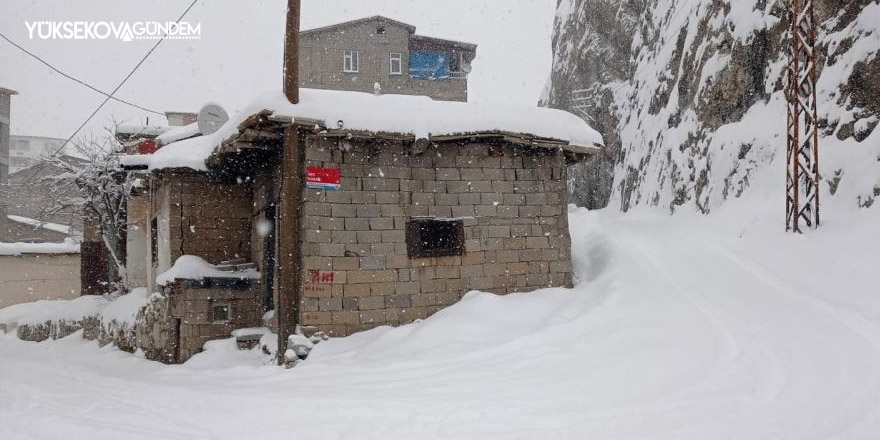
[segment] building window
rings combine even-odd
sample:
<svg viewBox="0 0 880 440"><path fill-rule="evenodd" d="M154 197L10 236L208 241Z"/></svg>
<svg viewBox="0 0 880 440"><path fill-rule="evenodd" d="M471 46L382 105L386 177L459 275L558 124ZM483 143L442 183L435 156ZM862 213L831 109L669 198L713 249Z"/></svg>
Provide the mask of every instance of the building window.
<svg viewBox="0 0 880 440"><path fill-rule="evenodd" d="M359 52L357 51L346 50L344 54L344 72L349 73L357 73L359 70Z"/></svg>
<svg viewBox="0 0 880 440"><path fill-rule="evenodd" d="M230 305L227 303L212 303L211 310L211 321L215 323L225 323L229 321L230 317Z"/></svg>
<svg viewBox="0 0 880 440"><path fill-rule="evenodd" d="M390 53L390 74L397 75L402 75L402 53Z"/></svg>
<svg viewBox="0 0 880 440"><path fill-rule="evenodd" d="M459 52L452 52L450 62L450 72L457 73L462 73L462 54Z"/></svg>
<svg viewBox="0 0 880 440"><path fill-rule="evenodd" d="M457 256L464 254L464 235L463 222L459 220L415 219L407 223L406 235L408 254L409 258L425 258L434 257Z"/></svg>
<svg viewBox="0 0 880 440"><path fill-rule="evenodd" d="M385 26L378 26L377 29L377 35L384 35L386 34L386 30Z"/></svg>

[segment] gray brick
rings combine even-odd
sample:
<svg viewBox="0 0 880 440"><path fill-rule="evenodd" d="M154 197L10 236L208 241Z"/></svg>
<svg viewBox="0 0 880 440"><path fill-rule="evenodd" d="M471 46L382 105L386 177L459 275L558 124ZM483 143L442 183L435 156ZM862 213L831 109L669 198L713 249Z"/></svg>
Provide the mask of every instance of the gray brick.
<svg viewBox="0 0 880 440"><path fill-rule="evenodd" d="M345 256L345 245L341 244L333 244L319 243L319 252L320 256L338 257Z"/></svg>
<svg viewBox="0 0 880 440"><path fill-rule="evenodd" d="M429 193L440 193L447 192L447 187L446 182L431 180L429 181L424 181L423 186L424 192Z"/></svg>
<svg viewBox="0 0 880 440"><path fill-rule="evenodd" d="M406 243L406 232L403 230L386 230L382 232L382 242L389 243Z"/></svg>
<svg viewBox="0 0 880 440"><path fill-rule="evenodd" d="M423 191L423 181L419 180L400 180L400 191L407 192L419 192Z"/></svg>
<svg viewBox="0 0 880 440"><path fill-rule="evenodd" d="M363 204L361 205L355 205L356 209L357 217L364 218L381 217L381 210L379 205L371 204Z"/></svg>
<svg viewBox="0 0 880 440"><path fill-rule="evenodd" d="M412 205L418 205L429 206L435 204L435 194L431 193L412 193Z"/></svg>
<svg viewBox="0 0 880 440"><path fill-rule="evenodd" d="M463 193L458 195L458 204L463 205L477 205L481 204L481 195L476 193Z"/></svg>
<svg viewBox="0 0 880 440"><path fill-rule="evenodd" d="M526 205L547 205L547 193L530 193L526 195Z"/></svg>
<svg viewBox="0 0 880 440"><path fill-rule="evenodd" d="M351 198L351 203L356 204L376 204L376 194L372 192L361 191L357 191L352 193Z"/></svg>
<svg viewBox="0 0 880 440"><path fill-rule="evenodd" d="M399 204L401 201L400 192L376 192L377 200L377 204Z"/></svg>
<svg viewBox="0 0 880 440"><path fill-rule="evenodd" d="M332 231L331 236L331 242L338 244L346 244L357 243L357 238L356 231Z"/></svg>
<svg viewBox="0 0 880 440"><path fill-rule="evenodd" d="M519 206L519 216L525 218L531 218L538 217L540 213L540 206Z"/></svg>
<svg viewBox="0 0 880 440"><path fill-rule="evenodd" d="M510 237L511 233L511 229L510 226L489 226L487 229L487 236L490 238L503 238Z"/></svg>
<svg viewBox="0 0 880 440"><path fill-rule="evenodd" d="M385 269L386 265L385 264L386 260L385 257L375 256L368 256L366 257L361 257L359 262L361 270L381 269Z"/></svg>
<svg viewBox="0 0 880 440"><path fill-rule="evenodd" d="M418 180L431 181L436 180L436 171L432 168L412 168L412 178Z"/></svg>
<svg viewBox="0 0 880 440"><path fill-rule="evenodd" d="M406 294L402 294L398 295L385 295L385 308L407 308L411 306L411 299L410 295Z"/></svg>
<svg viewBox="0 0 880 440"><path fill-rule="evenodd" d="M452 217L457 218L472 217L476 216L474 206L470 205L468 206L452 206Z"/></svg>
<svg viewBox="0 0 880 440"><path fill-rule="evenodd" d="M387 230L394 229L394 219L386 217L381 217L377 218L370 218L370 228L373 230Z"/></svg>
<svg viewBox="0 0 880 440"><path fill-rule="evenodd" d="M341 217L348 218L356 216L356 207L359 205L345 204L332 204L331 207L332 217Z"/></svg>
<svg viewBox="0 0 880 440"><path fill-rule="evenodd" d="M351 203L351 192L342 190L337 191L325 191L325 200L329 203L335 203L346 204Z"/></svg>
<svg viewBox="0 0 880 440"><path fill-rule="evenodd" d="M510 181L492 181L492 191L499 193L514 193L514 182Z"/></svg>
<svg viewBox="0 0 880 440"><path fill-rule="evenodd" d="M445 206L453 206L459 204L459 198L457 194L439 193L435 195L435 201L436 205Z"/></svg>
<svg viewBox="0 0 880 440"><path fill-rule="evenodd" d="M428 206L428 215L441 218L448 218L452 217L452 212L451 207L447 206Z"/></svg>
<svg viewBox="0 0 880 440"><path fill-rule="evenodd" d="M305 230L304 239L305 242L316 243L331 243L331 231L325 231L310 229Z"/></svg>
<svg viewBox="0 0 880 440"><path fill-rule="evenodd" d="M508 205L516 206L525 204L525 194L504 194L503 199L503 204Z"/></svg>
<svg viewBox="0 0 880 440"><path fill-rule="evenodd" d="M484 168L482 171L483 179L491 181L498 180L503 180L503 170L500 168Z"/></svg>
<svg viewBox="0 0 880 440"><path fill-rule="evenodd" d="M436 179L442 181L456 181L461 180L460 173L458 168L439 168L436 173L437 175Z"/></svg>
<svg viewBox="0 0 880 440"><path fill-rule="evenodd" d="M385 205L380 205L381 209L381 217L398 217L405 216L405 211L403 207L399 205L393 204L383 204Z"/></svg>
<svg viewBox="0 0 880 440"><path fill-rule="evenodd" d="M479 180L484 180L483 174L483 170L479 168L462 168L460 171L460 175L462 180L472 181Z"/></svg>
<svg viewBox="0 0 880 440"><path fill-rule="evenodd" d="M358 243L362 244L366 244L381 243L381 231L357 231L357 239Z"/></svg>
<svg viewBox="0 0 880 440"><path fill-rule="evenodd" d="M369 218L345 218L345 229L349 231L364 231L369 230Z"/></svg>

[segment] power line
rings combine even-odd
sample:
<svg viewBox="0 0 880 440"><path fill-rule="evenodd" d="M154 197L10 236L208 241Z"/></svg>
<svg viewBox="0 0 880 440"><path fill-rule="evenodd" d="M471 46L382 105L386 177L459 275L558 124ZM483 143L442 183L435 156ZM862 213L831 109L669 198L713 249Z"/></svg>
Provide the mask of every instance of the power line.
<svg viewBox="0 0 880 440"><path fill-rule="evenodd" d="M62 71L50 63L39 56L29 51L9 38L0 31L0 36L10 44L48 67L52 70L61 75L90 89L96 92L119 102L144 111L160 115L163 115L163 113L153 110L144 107L112 96L106 92L95 87Z"/></svg>
<svg viewBox="0 0 880 440"><path fill-rule="evenodd" d="M50 155L40 168L35 175L47 165L48 161L56 157L70 142L79 132L110 100L113 96L131 77L165 39L168 35L166 32L150 49L125 77L106 97L102 102L79 126L66 140L61 146ZM193 0L191 4L185 9L175 22L179 23L196 4L199 0Z"/></svg>

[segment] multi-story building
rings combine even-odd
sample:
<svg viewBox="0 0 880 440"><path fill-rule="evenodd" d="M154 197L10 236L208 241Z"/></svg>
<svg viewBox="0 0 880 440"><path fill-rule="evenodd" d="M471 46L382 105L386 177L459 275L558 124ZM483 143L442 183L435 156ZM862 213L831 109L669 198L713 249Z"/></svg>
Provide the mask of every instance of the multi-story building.
<svg viewBox="0 0 880 440"><path fill-rule="evenodd" d="M60 149L64 144L65 140L57 138L34 136L11 135L9 145L9 164L10 174L34 164L42 158L48 157Z"/></svg>
<svg viewBox="0 0 880 440"><path fill-rule="evenodd" d="M307 88L374 92L380 89L382 93L416 95L424 95L440 100L467 101L468 91L468 77L477 47L473 44L416 35L414 26L380 16L376 16L300 32L300 86Z"/></svg>
<svg viewBox="0 0 880 440"><path fill-rule="evenodd" d="M7 220L7 203L9 164L9 145L11 96L16 95L16 91L0 87L0 229L4 228Z"/></svg>

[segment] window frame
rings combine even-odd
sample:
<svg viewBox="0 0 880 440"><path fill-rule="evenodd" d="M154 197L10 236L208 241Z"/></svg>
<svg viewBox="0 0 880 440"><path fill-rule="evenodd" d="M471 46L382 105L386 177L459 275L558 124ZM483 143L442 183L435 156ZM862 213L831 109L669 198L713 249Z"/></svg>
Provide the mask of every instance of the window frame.
<svg viewBox="0 0 880 440"><path fill-rule="evenodd" d="M389 75L403 75L403 54L400 52L391 52L389 58ZM394 72L394 64L395 58L398 63L398 71Z"/></svg>
<svg viewBox="0 0 880 440"><path fill-rule="evenodd" d="M462 220L450 219L426 218L412 218L406 222L406 232L407 254L410 259L463 256L465 253L465 240L464 225ZM425 249L422 233L422 226L431 223L442 223L445 225L453 225L455 229L454 233L455 235L454 240L455 246L443 249Z"/></svg>
<svg viewBox="0 0 880 440"><path fill-rule="evenodd" d="M212 323L217 324L225 324L230 322L232 318L232 306L230 302L224 301L212 301L210 309L210 319ZM225 308L226 317L217 316L217 308Z"/></svg>
<svg viewBox="0 0 880 440"><path fill-rule="evenodd" d="M343 73L359 73L359 50L344 50L343 63Z"/></svg>

